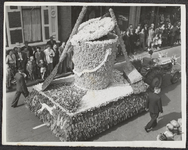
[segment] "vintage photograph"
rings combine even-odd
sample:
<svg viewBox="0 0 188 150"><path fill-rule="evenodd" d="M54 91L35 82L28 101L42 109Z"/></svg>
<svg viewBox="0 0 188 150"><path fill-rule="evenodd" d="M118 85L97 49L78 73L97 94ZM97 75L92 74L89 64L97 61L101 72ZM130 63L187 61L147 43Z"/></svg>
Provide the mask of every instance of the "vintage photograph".
<svg viewBox="0 0 188 150"><path fill-rule="evenodd" d="M152 147L178 147L182 148L186 146L186 83L185 64L186 56L185 35L186 31L185 24L185 6L177 4L143 4L136 3L132 4L120 3L93 3L37 2L4 2L4 65L3 118L3 128L2 133L3 145L36 145L77 145L81 143L86 146L98 145L109 146L131 146L129 145Z"/></svg>

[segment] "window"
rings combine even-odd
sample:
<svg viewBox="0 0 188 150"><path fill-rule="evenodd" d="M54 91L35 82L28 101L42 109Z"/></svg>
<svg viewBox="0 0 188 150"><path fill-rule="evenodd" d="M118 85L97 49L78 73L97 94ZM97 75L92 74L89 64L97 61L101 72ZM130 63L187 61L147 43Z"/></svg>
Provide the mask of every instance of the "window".
<svg viewBox="0 0 188 150"><path fill-rule="evenodd" d="M42 41L42 31L41 14L41 7L37 6L23 6L22 8L22 12L23 28L24 40L32 43L33 42L38 42Z"/></svg>
<svg viewBox="0 0 188 150"><path fill-rule="evenodd" d="M19 43L23 44L27 40L31 45L47 43L45 42L50 39L48 38L52 35L56 35L58 38L58 31L57 22L58 24L57 17L57 7L39 6L35 5L37 6L7 6L6 9L6 20L5 18L6 24L6 47L14 47ZM55 14L54 16L54 12L55 10Z"/></svg>
<svg viewBox="0 0 188 150"><path fill-rule="evenodd" d="M16 11L12 11L8 12L8 17L9 23L7 24L8 26L8 28L10 36L10 40L9 44L14 44L18 42L21 43L23 42L22 35L21 19L20 15L21 17L21 15L19 11L17 9Z"/></svg>

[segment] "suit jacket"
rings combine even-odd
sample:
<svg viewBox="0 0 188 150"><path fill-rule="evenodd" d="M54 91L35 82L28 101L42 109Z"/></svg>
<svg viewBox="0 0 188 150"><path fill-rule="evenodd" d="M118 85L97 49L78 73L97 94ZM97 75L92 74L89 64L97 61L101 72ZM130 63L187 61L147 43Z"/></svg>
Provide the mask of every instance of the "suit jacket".
<svg viewBox="0 0 188 150"><path fill-rule="evenodd" d="M146 106L144 107L148 108L150 113L157 113L158 115L159 112L163 113L162 103L161 100L160 96L154 93L149 93L146 103Z"/></svg>
<svg viewBox="0 0 188 150"><path fill-rule="evenodd" d="M29 53L29 57L32 56L34 56L32 51L33 51L31 46L28 46L27 49ZM21 49L23 52L26 47L27 46L25 46L24 45Z"/></svg>
<svg viewBox="0 0 188 150"><path fill-rule="evenodd" d="M25 81L24 77L21 73L17 72L19 73L16 73L15 77L14 77L16 81L16 91L23 92L24 93L28 93L28 91Z"/></svg>

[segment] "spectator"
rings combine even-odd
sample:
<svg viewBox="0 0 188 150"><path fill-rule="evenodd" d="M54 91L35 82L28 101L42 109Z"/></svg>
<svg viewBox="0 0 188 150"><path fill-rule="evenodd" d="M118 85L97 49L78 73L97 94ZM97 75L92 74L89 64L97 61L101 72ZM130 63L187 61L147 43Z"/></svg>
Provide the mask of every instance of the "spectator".
<svg viewBox="0 0 188 150"><path fill-rule="evenodd" d="M145 36L144 27L139 34L140 45L143 50L145 50Z"/></svg>
<svg viewBox="0 0 188 150"><path fill-rule="evenodd" d="M176 38L175 40L178 30L178 25L176 23L171 29L171 40L170 45L173 46L176 40Z"/></svg>
<svg viewBox="0 0 188 150"><path fill-rule="evenodd" d="M140 46L140 36L139 36L141 25L140 27L140 23L135 30L134 39L135 44L135 48L138 50Z"/></svg>
<svg viewBox="0 0 188 150"><path fill-rule="evenodd" d="M24 51L28 53L28 58L30 58L30 56L33 56L32 49L32 47L28 45L28 41L24 41L26 42L23 44L25 44L21 49L21 51Z"/></svg>
<svg viewBox="0 0 188 150"><path fill-rule="evenodd" d="M21 48L19 47L18 47L18 69L21 69L22 68L26 74L27 72L26 71L27 59L27 55L25 53L21 52Z"/></svg>
<svg viewBox="0 0 188 150"><path fill-rule="evenodd" d="M36 64L34 60L34 57L32 56L30 56L30 59L27 64L27 70L29 74L30 80L35 80L36 78Z"/></svg>
<svg viewBox="0 0 188 150"><path fill-rule="evenodd" d="M128 30L133 30L133 25L131 24L129 24Z"/></svg>
<svg viewBox="0 0 188 150"><path fill-rule="evenodd" d="M38 67L39 65L40 74L42 79L44 80L46 72L46 66L43 60L41 59L39 62Z"/></svg>
<svg viewBox="0 0 188 150"><path fill-rule="evenodd" d="M6 65L7 63L9 67L15 76L16 71L17 73L16 64L16 57L12 50L11 49L6 57Z"/></svg>
<svg viewBox="0 0 188 150"><path fill-rule="evenodd" d="M33 47L32 48L32 56L34 57L34 61L35 59L36 61L35 54L37 51L37 47L35 46Z"/></svg>
<svg viewBox="0 0 188 150"><path fill-rule="evenodd" d="M48 75L52 72L53 68L53 58L55 55L54 51L51 49L51 45L48 44L46 49L44 50L45 56L47 58L45 58L47 66L47 73Z"/></svg>
<svg viewBox="0 0 188 150"><path fill-rule="evenodd" d="M173 27L170 22L167 24L167 30L166 28L167 32L167 38L168 46L172 45L171 44L171 32Z"/></svg>
<svg viewBox="0 0 188 150"><path fill-rule="evenodd" d="M162 41L161 39L162 43L163 48L164 46L168 46L168 31L166 27L164 25L164 29L161 36Z"/></svg>
<svg viewBox="0 0 188 150"><path fill-rule="evenodd" d="M166 22L171 22L170 15L167 15L166 20Z"/></svg>
<svg viewBox="0 0 188 150"><path fill-rule="evenodd" d="M50 46L52 49L55 43L56 45L56 41L55 41L53 36L51 36L49 41L47 41L47 45L51 45Z"/></svg>
<svg viewBox="0 0 188 150"><path fill-rule="evenodd" d="M181 44L181 24L182 23L178 22L178 27L177 25L178 29L176 35L176 40L177 44Z"/></svg>
<svg viewBox="0 0 188 150"><path fill-rule="evenodd" d="M18 69L18 49L19 48L15 47L13 49L13 54L15 54L16 58L16 69Z"/></svg>
<svg viewBox="0 0 188 150"><path fill-rule="evenodd" d="M42 60L44 61L45 59L45 55L43 51L41 51L41 47L36 47L36 51L35 56L36 64L38 65L41 59Z"/></svg>
<svg viewBox="0 0 188 150"><path fill-rule="evenodd" d="M148 45L147 43L148 48L151 48L151 44L153 40L154 34L154 24L152 23L150 28L149 29L148 33L148 37L147 41L148 39Z"/></svg>
<svg viewBox="0 0 188 150"><path fill-rule="evenodd" d="M134 35L133 28L130 28L129 33L130 38L129 36L130 39L131 51L130 53L134 54L135 52L135 42Z"/></svg>
<svg viewBox="0 0 188 150"><path fill-rule="evenodd" d="M53 48L55 55L53 58L53 65L54 67L58 64L59 60L59 49L58 44L54 44Z"/></svg>
<svg viewBox="0 0 188 150"><path fill-rule="evenodd" d="M145 42L145 45L147 45L147 41L148 33L148 25L146 23L144 26L144 30L145 40L144 38Z"/></svg>
<svg viewBox="0 0 188 150"><path fill-rule="evenodd" d="M159 34L155 34L154 38L153 39L153 46L155 49L159 49L159 42L160 38L159 40Z"/></svg>
<svg viewBox="0 0 188 150"><path fill-rule="evenodd" d="M33 56L31 54L25 46L22 51L24 54L25 52L26 57L27 55L27 60L29 60L30 56Z"/></svg>
<svg viewBox="0 0 188 150"><path fill-rule="evenodd" d="M125 36L123 38L126 48L127 54L128 55L132 54L131 53L131 45L130 40L130 36L129 32L130 34L129 30L127 30Z"/></svg>

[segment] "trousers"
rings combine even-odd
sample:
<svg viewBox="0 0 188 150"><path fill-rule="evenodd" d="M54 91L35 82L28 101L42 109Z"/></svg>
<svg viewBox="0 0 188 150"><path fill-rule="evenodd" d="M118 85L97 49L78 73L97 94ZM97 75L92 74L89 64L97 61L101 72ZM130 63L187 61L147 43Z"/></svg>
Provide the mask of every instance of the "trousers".
<svg viewBox="0 0 188 150"><path fill-rule="evenodd" d="M157 124L157 119L159 115L159 113L150 113L151 120L149 121L145 128L145 129L149 129L156 126Z"/></svg>
<svg viewBox="0 0 188 150"><path fill-rule="evenodd" d="M23 93L24 97L27 97L29 94L29 92L26 92L16 91L14 98L11 105L12 107L16 107L18 103L21 93L22 95Z"/></svg>

